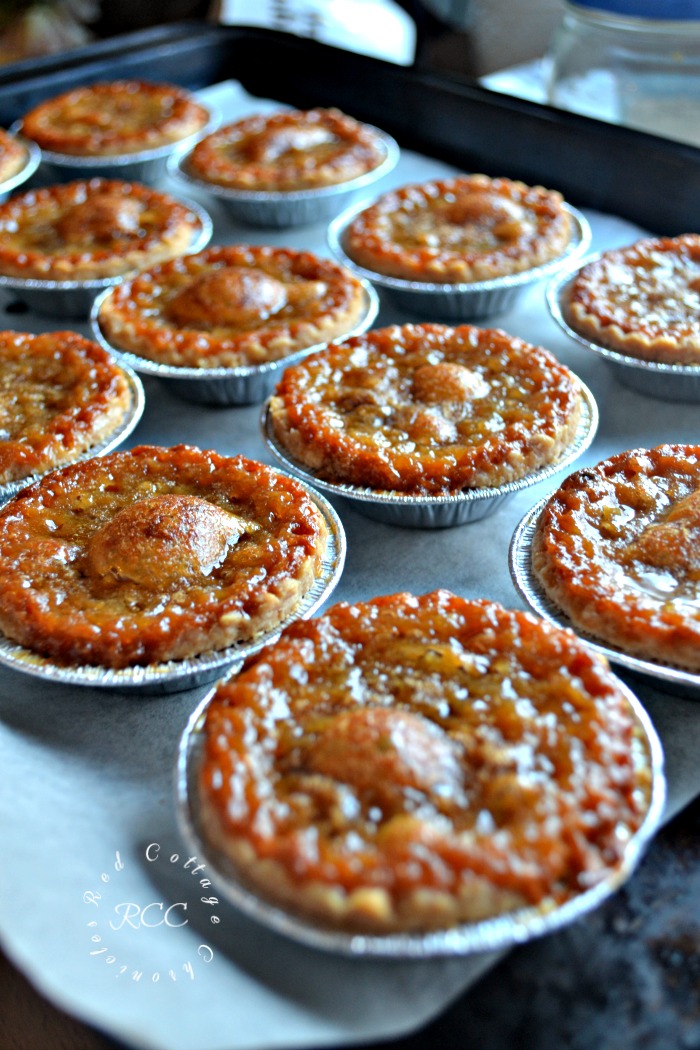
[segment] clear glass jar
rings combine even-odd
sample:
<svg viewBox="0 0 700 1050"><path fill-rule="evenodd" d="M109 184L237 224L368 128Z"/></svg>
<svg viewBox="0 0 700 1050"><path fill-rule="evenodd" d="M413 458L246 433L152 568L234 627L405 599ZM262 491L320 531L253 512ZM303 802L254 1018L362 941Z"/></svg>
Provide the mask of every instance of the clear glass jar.
<svg viewBox="0 0 700 1050"><path fill-rule="evenodd" d="M700 146L700 0L565 0L562 20L553 37L549 53L548 101L556 106Z"/></svg>

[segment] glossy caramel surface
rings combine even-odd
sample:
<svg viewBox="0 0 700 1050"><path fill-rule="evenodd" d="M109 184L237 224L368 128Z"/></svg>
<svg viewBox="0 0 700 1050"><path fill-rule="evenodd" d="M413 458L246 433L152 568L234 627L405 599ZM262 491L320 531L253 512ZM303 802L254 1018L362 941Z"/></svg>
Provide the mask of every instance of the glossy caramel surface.
<svg viewBox="0 0 700 1050"><path fill-rule="evenodd" d="M425 324L380 328L321 350L286 370L269 405L276 438L295 457L327 480L385 490L430 494L457 492L469 487L497 485L516 479L554 459L573 438L580 413L580 389L577 378L544 348L534 347L500 330Z"/></svg>
<svg viewBox="0 0 700 1050"><path fill-rule="evenodd" d="M192 173L203 180L233 189L288 191L316 188L348 181L376 168L386 157L385 147L373 130L336 109L313 109L305 111L294 110L248 117L219 129L197 144L187 162Z"/></svg>
<svg viewBox="0 0 700 1050"><path fill-rule="evenodd" d="M0 333L0 486L69 462L115 428L130 407L131 395L126 377L101 347L74 332L62 331L36 335L9 331Z"/></svg>
<svg viewBox="0 0 700 1050"><path fill-rule="evenodd" d="M576 331L597 343L630 355L654 361L687 364L700 364L700 234L687 234L672 238L643 239L628 247L604 252L600 258L589 263L576 274L564 302L565 318Z"/></svg>
<svg viewBox="0 0 700 1050"><path fill-rule="evenodd" d="M131 80L120 80L81 86L42 102L24 116L22 126L23 133L47 151L87 157L116 156L159 147L176 142L202 129L209 121L209 112L186 91L174 85Z"/></svg>
<svg viewBox="0 0 700 1050"><path fill-rule="evenodd" d="M95 178L40 188L15 195L0 205L0 273L8 276L46 280L73 280L98 279L139 269L184 252L201 226L200 220L183 204L166 194L138 183Z"/></svg>
<svg viewBox="0 0 700 1050"><path fill-rule="evenodd" d="M264 896L284 898L289 907L358 929L417 928L497 913L522 905L560 902L605 878L622 860L626 842L640 824L648 804L649 768L625 699L606 665L569 632L487 601L469 601L443 590L419 597L401 593L358 604L339 603L317 619L295 623L218 690L207 710L200 790L212 820L218 845L240 861L242 872Z"/></svg>
<svg viewBox="0 0 700 1050"><path fill-rule="evenodd" d="M411 185L386 193L353 219L345 234L345 251L356 263L378 273L417 282L457 283L487 280L532 268L562 253L571 237L570 219L558 192L502 178L493 179L477 174Z"/></svg>
<svg viewBox="0 0 700 1050"><path fill-rule="evenodd" d="M26 148L4 129L0 128L0 183L12 177L24 167L28 160Z"/></svg>
<svg viewBox="0 0 700 1050"><path fill-rule="evenodd" d="M244 244L215 247L159 265L118 286L102 304L98 320L105 337L114 346L163 363L196 367L236 366L263 363L344 334L357 323L365 306L362 284L342 266L307 251Z"/></svg>
<svg viewBox="0 0 700 1050"><path fill-rule="evenodd" d="M571 475L548 502L538 523L533 550L533 567L548 594L579 628L636 656L699 671L700 663L700 446L664 445L651 449L635 448Z"/></svg>
<svg viewBox="0 0 700 1050"><path fill-rule="evenodd" d="M285 618L314 581L325 550L327 528L314 503L298 483L257 462L182 445L171 448L143 446L99 458L51 473L0 511L0 572L4 581L0 599L0 627L8 638L60 662L121 667L187 657L255 637Z"/></svg>

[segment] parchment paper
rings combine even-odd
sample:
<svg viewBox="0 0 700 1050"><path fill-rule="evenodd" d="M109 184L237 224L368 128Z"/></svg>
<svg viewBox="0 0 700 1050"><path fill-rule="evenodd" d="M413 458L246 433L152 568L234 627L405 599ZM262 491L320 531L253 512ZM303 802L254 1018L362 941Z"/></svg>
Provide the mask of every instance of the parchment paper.
<svg viewBox="0 0 700 1050"><path fill-rule="evenodd" d="M166 1050L249 1050L341 1044L398 1035L429 1021L494 961L495 957L400 963L341 959L301 948L252 924L218 900L196 858L189 858L176 829L173 799L173 765L178 739L204 688L167 697L151 698L46 684L0 669L0 819L3 861L0 865L0 937L4 948L43 993L58 1005L131 1045ZM333 600L355 600L400 590L423 592L443 586L469 597L487 597L511 606L522 606L510 582L506 556L513 529L528 508L555 486L551 482L523 492L486 520L447 530L404 530L371 521L345 506L338 506L349 542L346 568ZM542 286L529 291L513 311L487 322L551 349L587 383L598 401L602 424L595 443L576 465L591 463L622 449L665 441L698 441L697 407L644 398L615 383L603 362L573 345L547 316ZM156 380L145 378L146 412L129 444L186 442L273 462L258 435L259 407L210 408L180 401ZM669 784L667 818L700 791L700 775L695 758L700 740L700 704L651 689L635 680L632 685L648 707L665 746ZM272 232L234 226L218 203L200 197L215 219L214 243L244 241L308 247L327 255L324 227ZM399 166L372 193L454 170L431 159L405 152ZM587 213L594 229L594 250L630 243L643 231L618 218ZM201 93L221 106L226 119L275 104L251 99L232 82ZM69 327L64 320L6 313L3 325L37 332ZM384 303L378 324L411 321Z"/></svg>

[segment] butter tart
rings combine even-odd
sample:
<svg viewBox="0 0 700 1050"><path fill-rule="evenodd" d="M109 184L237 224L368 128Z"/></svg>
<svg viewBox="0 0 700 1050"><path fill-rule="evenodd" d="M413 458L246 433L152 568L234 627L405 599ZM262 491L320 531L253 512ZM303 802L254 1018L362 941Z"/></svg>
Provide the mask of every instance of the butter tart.
<svg viewBox="0 0 700 1050"><path fill-rule="evenodd" d="M62 665L96 665L118 668L187 658L255 638L289 616L316 580L325 552L328 532L323 516L302 485L260 463L183 445L170 448L143 446L64 467L24 490L0 514L0 628L7 638Z"/></svg>
<svg viewBox="0 0 700 1050"><path fill-rule="evenodd" d="M320 188L350 181L379 167L386 158L386 146L374 129L335 109L312 109L305 111L294 110L253 115L220 128L198 142L188 159L188 166L193 175L206 182L225 187L243 190L295 191Z"/></svg>
<svg viewBox="0 0 700 1050"><path fill-rule="evenodd" d="M27 478L73 460L111 434L131 408L131 389L124 373L100 346L69 330L35 335L10 331L0 332L0 486Z"/></svg>
<svg viewBox="0 0 700 1050"><path fill-rule="evenodd" d="M4 183L20 172L27 162L27 149L12 135L0 128L0 189Z"/></svg>
<svg viewBox="0 0 700 1050"><path fill-rule="evenodd" d="M210 112L187 91L174 85L133 80L119 80L80 86L40 103L25 115L22 121L22 133L46 151L85 157L107 157L144 151L177 143L204 130L210 119Z"/></svg>
<svg viewBox="0 0 700 1050"><path fill-rule="evenodd" d="M111 345L160 363L203 368L255 365L283 358L294 352L335 338L352 330L366 311L363 284L341 266L305 251L263 246L236 245L209 249L156 266L117 286L101 303L97 320L100 330Z"/></svg>
<svg viewBox="0 0 700 1050"><path fill-rule="evenodd" d="M0 274L14 278L60 281L77 281L107 278L144 268L187 251L194 237L201 230L202 220L186 205L165 194L138 183L94 178L32 190L14 196L0 205Z"/></svg>
<svg viewBox="0 0 700 1050"><path fill-rule="evenodd" d="M626 653L661 663L700 672L700 446L667 444L650 449L639 448L619 454L571 475L548 501L540 517L533 537L532 569L548 596L578 629Z"/></svg>
<svg viewBox="0 0 700 1050"><path fill-rule="evenodd" d="M700 364L700 234L689 233L676 237L642 239L627 247L607 251L581 268L571 282L562 304L564 318L574 331L595 343L634 357L657 362L677 364Z"/></svg>
<svg viewBox="0 0 700 1050"><path fill-rule="evenodd" d="M315 619L295 622L216 691L205 712L198 783L201 823L207 840L231 860L242 885L262 898L329 927L370 934L435 929L490 918L527 907L549 910L605 880L623 866L627 847L649 811L652 782L650 756L624 691L606 664L569 631L489 601L469 601L442 589L418 598L405 592L357 604L339 603Z"/></svg>
<svg viewBox="0 0 700 1050"><path fill-rule="evenodd" d="M454 328L437 324L407 325L374 330L315 352L285 371L268 406L274 436L291 457L325 480L415 494L450 494L472 487L495 486L518 479L555 460L574 438L581 413L581 388L577 378L546 349L529 344L498 329L482 329L467 325Z"/></svg>
<svg viewBox="0 0 700 1050"><path fill-rule="evenodd" d="M456 284L486 281L532 269L560 256L566 249L572 234L571 217L559 192L510 180L477 174L454 177L406 186L386 193L356 215L345 231L344 251L360 266L380 274L417 282Z"/></svg>

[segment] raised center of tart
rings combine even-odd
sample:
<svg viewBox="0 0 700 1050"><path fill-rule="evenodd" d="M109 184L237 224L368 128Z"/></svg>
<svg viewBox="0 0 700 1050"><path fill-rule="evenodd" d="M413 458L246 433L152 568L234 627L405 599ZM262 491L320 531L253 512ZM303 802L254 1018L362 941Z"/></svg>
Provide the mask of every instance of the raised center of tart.
<svg viewBox="0 0 700 1050"><path fill-rule="evenodd" d="M274 129L256 139L250 151L252 158L259 161L271 162L292 151L307 151L316 147L336 141L336 136L326 128L320 127L295 127Z"/></svg>
<svg viewBox="0 0 700 1050"><path fill-rule="evenodd" d="M675 574L688 572L700 574L700 490L696 490L684 499L677 503L663 521L649 526L627 547L626 554L627 559L641 562L648 566Z"/></svg>
<svg viewBox="0 0 700 1050"><path fill-rule="evenodd" d="M448 221L456 225L471 224L489 225L497 236L507 239L522 232L522 222L524 215L524 209L520 204L498 194L473 192L467 192L456 197L443 214Z"/></svg>
<svg viewBox="0 0 700 1050"><path fill-rule="evenodd" d="M287 294L284 284L260 270L253 268L231 266L213 270L200 276L176 295L167 306L168 317L177 324L186 327L211 328L228 325L232 326L245 325L255 321L262 321L281 310L287 303Z"/></svg>
<svg viewBox="0 0 700 1050"><path fill-rule="evenodd" d="M225 560L228 550L242 535L256 526L199 497L166 494L143 499L123 509L93 535L88 547L88 571L94 577L110 577L119 582L130 581L155 591L179 580L208 575Z"/></svg>
<svg viewBox="0 0 700 1050"><path fill-rule="evenodd" d="M94 195L70 208L56 223L56 228L61 238L67 242L109 242L124 236L131 237L138 233L141 223L142 206L138 201L118 194L103 193Z"/></svg>
<svg viewBox="0 0 700 1050"><path fill-rule="evenodd" d="M489 386L480 374L471 370L460 364L449 362L422 365L414 371L412 383L412 392L415 399L430 404L437 404L485 397L489 392Z"/></svg>
<svg viewBox="0 0 700 1050"><path fill-rule="evenodd" d="M310 770L355 788L366 807L379 806L385 816L404 807L406 790L418 791L438 804L442 800L448 801L463 793L463 777L457 746L440 728L419 715L395 708L367 707L338 714L310 747L305 757Z"/></svg>

